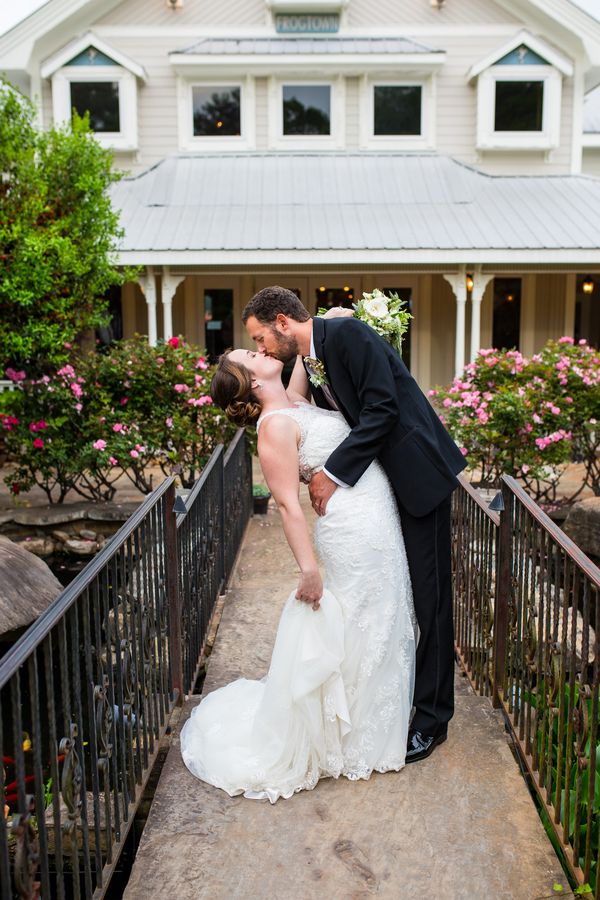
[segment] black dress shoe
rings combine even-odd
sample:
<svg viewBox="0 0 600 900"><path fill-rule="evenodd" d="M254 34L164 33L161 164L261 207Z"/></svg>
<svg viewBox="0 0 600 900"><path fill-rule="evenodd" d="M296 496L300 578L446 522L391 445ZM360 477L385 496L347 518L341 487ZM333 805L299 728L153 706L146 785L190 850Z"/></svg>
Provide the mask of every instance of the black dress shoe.
<svg viewBox="0 0 600 900"><path fill-rule="evenodd" d="M419 731L410 731L408 736L407 751L405 759L406 764L419 761L426 758L431 755L436 746L444 742L447 738L447 732L444 731L432 736L426 735Z"/></svg>

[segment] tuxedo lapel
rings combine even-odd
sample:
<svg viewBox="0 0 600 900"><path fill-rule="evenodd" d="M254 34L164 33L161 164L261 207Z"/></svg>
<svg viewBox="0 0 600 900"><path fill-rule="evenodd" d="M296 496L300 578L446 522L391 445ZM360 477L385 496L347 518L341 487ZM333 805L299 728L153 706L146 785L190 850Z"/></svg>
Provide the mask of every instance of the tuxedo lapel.
<svg viewBox="0 0 600 900"><path fill-rule="evenodd" d="M322 361L327 372L328 380L327 389L333 399L335 406L347 418L346 412L337 395L334 387L331 382L330 374L327 370L327 363L325 350L326 338L326 321L321 317L313 317L313 341L316 358ZM310 386L317 405L321 405L326 408L333 408L326 398L323 389Z"/></svg>

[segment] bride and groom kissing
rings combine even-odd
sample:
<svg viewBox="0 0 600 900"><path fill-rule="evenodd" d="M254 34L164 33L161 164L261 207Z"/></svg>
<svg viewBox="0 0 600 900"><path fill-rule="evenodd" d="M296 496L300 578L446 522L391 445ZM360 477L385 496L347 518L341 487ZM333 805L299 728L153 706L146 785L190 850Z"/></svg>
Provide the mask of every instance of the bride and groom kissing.
<svg viewBox="0 0 600 900"><path fill-rule="evenodd" d="M450 551L450 498L465 460L399 356L370 326L348 316L312 317L293 292L275 285L257 292L244 309L242 319L258 350L235 349L221 356L211 387L212 399L239 426L257 425L258 453L265 478L278 506L285 534L300 571L298 587L288 598L281 615L268 675L260 681L240 679L206 696L181 730L181 750L185 764L195 776L232 794L274 801L313 787L323 777L368 779L372 772L398 771L407 763L425 759L445 739L453 710L454 656ZM299 497L299 481L306 481L316 514L315 543L324 571L323 581ZM296 361L287 389L281 379L283 363Z"/></svg>

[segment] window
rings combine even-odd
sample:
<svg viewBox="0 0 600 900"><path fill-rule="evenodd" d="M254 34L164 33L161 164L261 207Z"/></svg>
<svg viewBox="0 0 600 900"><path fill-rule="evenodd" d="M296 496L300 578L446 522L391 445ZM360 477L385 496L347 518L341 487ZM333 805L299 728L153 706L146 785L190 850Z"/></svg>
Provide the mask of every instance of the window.
<svg viewBox="0 0 600 900"><path fill-rule="evenodd" d="M422 89L421 85L374 85L373 90L373 135L420 135L422 131L421 121Z"/></svg>
<svg viewBox="0 0 600 900"><path fill-rule="evenodd" d="M493 346L498 349L519 349L520 339L521 284L521 279L509 278L494 278L493 327L492 338Z"/></svg>
<svg viewBox="0 0 600 900"><path fill-rule="evenodd" d="M348 285L341 287L327 287L321 284L315 292L316 300L315 312L318 312L319 307L327 310L337 306L352 308L354 297L354 289Z"/></svg>
<svg viewBox="0 0 600 900"><path fill-rule="evenodd" d="M71 107L81 116L88 114L91 129L98 133L119 133L121 129L120 116L119 81L96 82L90 81L70 81Z"/></svg>
<svg viewBox="0 0 600 900"><path fill-rule="evenodd" d="M192 86L193 119L193 136L210 136L233 137L241 135L241 116L240 87L212 86Z"/></svg>
<svg viewBox="0 0 600 900"><path fill-rule="evenodd" d="M233 313L234 293L233 289L226 288L224 289L208 289L204 292L205 344L210 360L215 362L224 351L233 345Z"/></svg>
<svg viewBox="0 0 600 900"><path fill-rule="evenodd" d="M90 125L100 143L115 150L130 151L137 148L137 101L138 79L142 84L146 79L145 71L138 63L107 44L95 35L88 33L60 50L41 67L41 76L52 80L52 96L54 120L57 124L70 122L74 109L80 115L89 114Z"/></svg>
<svg viewBox="0 0 600 900"><path fill-rule="evenodd" d="M544 81L503 81L497 80L495 86L495 117L494 128L496 132L541 132L543 128L543 113Z"/></svg>
<svg viewBox="0 0 600 900"><path fill-rule="evenodd" d="M283 114L283 135L331 135L331 87L327 85L283 85L282 92Z"/></svg>

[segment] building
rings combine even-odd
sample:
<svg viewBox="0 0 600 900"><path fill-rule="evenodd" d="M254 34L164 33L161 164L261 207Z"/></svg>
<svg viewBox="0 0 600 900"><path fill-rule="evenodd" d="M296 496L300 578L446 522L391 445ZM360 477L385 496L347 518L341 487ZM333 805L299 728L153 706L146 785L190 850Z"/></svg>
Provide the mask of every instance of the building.
<svg viewBox="0 0 600 900"><path fill-rule="evenodd" d="M115 151L115 165L132 173L113 192L126 230L120 260L144 266L139 283L126 286L115 304L124 335L147 333L151 342L178 332L218 353L224 346L247 342L239 320L243 304L260 287L277 282L297 291L310 309L351 300L374 287L397 289L410 303L414 318L406 348L408 364L424 389L447 380L483 345L517 346L528 355L550 338L567 333L600 344L600 178L600 106L593 91L600 82L600 24L566 0L226 0L52 0L0 39L0 69L37 103L41 125L68 120L72 107L88 111L99 139Z"/></svg>

